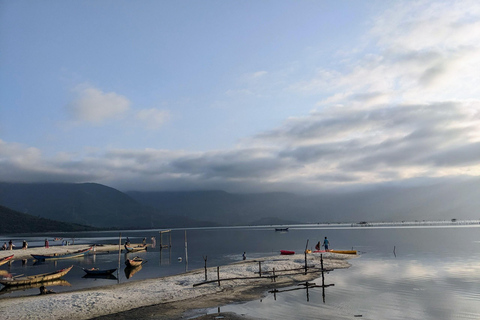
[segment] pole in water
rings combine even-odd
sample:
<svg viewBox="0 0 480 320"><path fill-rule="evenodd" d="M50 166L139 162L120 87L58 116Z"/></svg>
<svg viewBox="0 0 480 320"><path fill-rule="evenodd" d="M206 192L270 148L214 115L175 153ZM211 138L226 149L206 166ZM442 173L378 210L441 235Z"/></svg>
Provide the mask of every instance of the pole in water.
<svg viewBox="0 0 480 320"><path fill-rule="evenodd" d="M119 238L119 248L118 261L117 278L117 282L119 282L119 274L121 259L121 241L122 235L120 231Z"/></svg>
<svg viewBox="0 0 480 320"><path fill-rule="evenodd" d="M188 257L187 240L187 232L185 229L185 264L186 262L185 267L185 271L188 271Z"/></svg>

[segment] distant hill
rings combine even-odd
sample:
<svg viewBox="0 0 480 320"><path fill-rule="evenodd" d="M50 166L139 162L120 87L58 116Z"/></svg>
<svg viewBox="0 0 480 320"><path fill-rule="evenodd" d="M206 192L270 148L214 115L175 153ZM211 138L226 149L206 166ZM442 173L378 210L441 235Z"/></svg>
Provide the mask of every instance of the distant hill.
<svg viewBox="0 0 480 320"><path fill-rule="evenodd" d="M0 204L20 212L60 221L105 228L162 228L240 225L313 223L375 221L447 220L454 219L480 219L478 212L480 205L480 179L451 180L447 179L431 180L429 186L413 186L403 187L387 185L363 190L352 190L348 192L332 191L308 196L285 193L234 194L223 191L177 191L147 192L133 191L123 192L107 186L92 183L78 184L68 184L46 183L42 184L0 183Z"/></svg>
<svg viewBox="0 0 480 320"><path fill-rule="evenodd" d="M0 205L0 234L15 233L29 233L52 232L88 231L96 230L98 229L92 227L69 223L55 221L53 220L37 217L15 211Z"/></svg>
<svg viewBox="0 0 480 320"><path fill-rule="evenodd" d="M49 219L66 222L105 228L152 228L191 227L216 225L215 223L198 221L189 217L172 216L139 203L127 195L113 188L93 183L76 184L60 183L0 183L0 204L21 212Z"/></svg>
<svg viewBox="0 0 480 320"><path fill-rule="evenodd" d="M284 221L288 221L297 223L308 220L304 213L303 202L305 198L294 194L286 193L233 194L222 191L214 191L187 191L147 192L131 191L126 193L138 202L174 216L185 217L206 221L214 221L221 225L250 225L257 224L261 221L266 224L276 224L279 220Z"/></svg>

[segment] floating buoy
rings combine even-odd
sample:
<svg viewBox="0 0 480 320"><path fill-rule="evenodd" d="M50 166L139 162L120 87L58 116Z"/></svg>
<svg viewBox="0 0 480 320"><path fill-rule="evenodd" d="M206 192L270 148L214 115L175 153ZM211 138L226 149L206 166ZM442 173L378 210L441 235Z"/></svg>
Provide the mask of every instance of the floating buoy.
<svg viewBox="0 0 480 320"><path fill-rule="evenodd" d="M182 261L182 257L178 257L178 262L181 262Z"/></svg>

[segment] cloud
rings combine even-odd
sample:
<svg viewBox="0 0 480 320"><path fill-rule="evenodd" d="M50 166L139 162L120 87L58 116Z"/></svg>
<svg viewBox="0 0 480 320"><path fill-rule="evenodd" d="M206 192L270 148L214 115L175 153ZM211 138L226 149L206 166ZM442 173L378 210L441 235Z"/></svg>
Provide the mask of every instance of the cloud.
<svg viewBox="0 0 480 320"><path fill-rule="evenodd" d="M238 99L242 95L265 102L272 96L304 97L316 97L309 100L313 109L309 114L290 118L280 125L245 139L244 143L230 149L201 152L162 150L111 150L77 157L59 156L47 159L38 150L3 142L2 165L4 177L24 179L30 174L36 179L58 179L83 181L92 180L114 186L160 189L222 189L242 192L276 190L313 192L330 188L371 185L432 178L480 175L480 75L477 67L480 63L480 7L474 2L434 2L418 1L399 4L371 21L372 27L361 49L352 50L344 60L338 62L341 68L329 69L330 64L300 66L291 70L253 72L240 77L240 87L226 92ZM77 89L78 97L68 106L78 121L99 123L128 114L149 129L160 128L169 117L168 111L157 109L131 110L128 99L115 93L105 93L88 85ZM285 81L291 75L307 69L316 70L292 82Z"/></svg>
<svg viewBox="0 0 480 320"><path fill-rule="evenodd" d="M148 109L143 109L137 112L136 115L137 120L144 124L146 128L152 130L160 128L169 118L169 112L165 110L162 110L154 108Z"/></svg>
<svg viewBox="0 0 480 320"><path fill-rule="evenodd" d="M73 117L76 121L99 124L111 119L115 119L120 117L126 113L130 108L130 101L125 97L116 93L112 92L105 93L98 89L88 85L81 85L76 88L76 97L67 107Z"/></svg>

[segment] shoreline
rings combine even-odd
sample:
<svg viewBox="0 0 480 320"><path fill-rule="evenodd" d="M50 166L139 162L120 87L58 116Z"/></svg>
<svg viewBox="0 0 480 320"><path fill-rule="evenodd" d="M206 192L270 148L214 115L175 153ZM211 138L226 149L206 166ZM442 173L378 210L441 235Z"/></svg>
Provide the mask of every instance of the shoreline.
<svg viewBox="0 0 480 320"><path fill-rule="evenodd" d="M285 271L304 267L304 254L288 256L276 256L259 259L242 261L220 267L220 279L231 278L253 277L259 270L259 261L262 265L262 272L265 273L274 269L278 272L284 271L285 275L279 276L275 282L266 277L244 280L240 279L228 281L222 279L221 286L216 282L193 287L205 280L204 269L193 270L182 274L139 281L47 295L5 298L0 301L0 312L3 320L24 319L42 319L46 317L53 319L83 320L88 319L115 320L136 318L137 319L182 319L186 313L191 313L190 318L206 316L200 310L238 302L250 301L262 297L269 289L285 287L297 283L316 279L321 273L318 269L306 275ZM347 268L351 265L346 260L350 258L344 255L329 254L324 256L324 267L334 269ZM320 265L320 255L307 254L308 264ZM209 267L207 271L208 279L217 280L217 267ZM113 247L118 251L118 245L98 246L96 252L112 251ZM17 249L9 252L35 250L49 250L50 254L55 251L50 248L34 248L25 250ZM86 245L64 246L72 251L84 248ZM236 319L239 315L226 314L224 319ZM10 255L2 253L1 257Z"/></svg>

